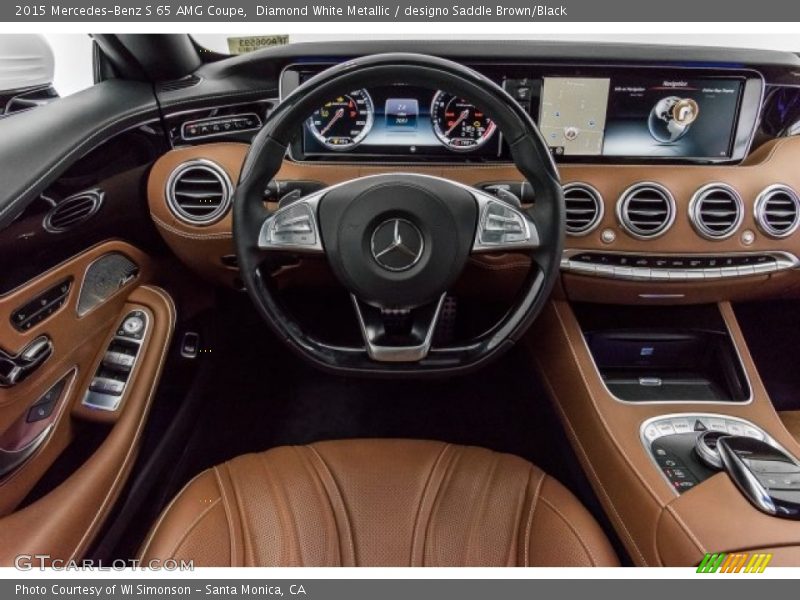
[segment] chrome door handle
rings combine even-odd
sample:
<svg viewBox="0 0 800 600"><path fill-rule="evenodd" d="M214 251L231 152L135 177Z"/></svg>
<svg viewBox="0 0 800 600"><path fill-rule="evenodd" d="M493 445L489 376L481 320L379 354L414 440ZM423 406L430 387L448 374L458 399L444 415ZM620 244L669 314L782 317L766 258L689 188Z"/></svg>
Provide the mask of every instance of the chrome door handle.
<svg viewBox="0 0 800 600"><path fill-rule="evenodd" d="M0 348L0 387L13 387L28 377L46 362L53 352L53 344L50 338L44 334L33 340L15 355L10 355Z"/></svg>

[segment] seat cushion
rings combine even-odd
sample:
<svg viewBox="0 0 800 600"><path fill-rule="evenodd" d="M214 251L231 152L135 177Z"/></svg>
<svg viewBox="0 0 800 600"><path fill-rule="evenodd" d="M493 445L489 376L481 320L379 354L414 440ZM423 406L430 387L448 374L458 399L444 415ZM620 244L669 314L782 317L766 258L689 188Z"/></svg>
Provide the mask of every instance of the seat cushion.
<svg viewBox="0 0 800 600"><path fill-rule="evenodd" d="M306 446L279 447L263 453L242 456L197 475L182 491L161 516L140 553L143 560L175 558L194 561L195 566L615 566L618 560L596 521L568 490L531 463L512 455L430 441L380 439L321 442Z"/></svg>

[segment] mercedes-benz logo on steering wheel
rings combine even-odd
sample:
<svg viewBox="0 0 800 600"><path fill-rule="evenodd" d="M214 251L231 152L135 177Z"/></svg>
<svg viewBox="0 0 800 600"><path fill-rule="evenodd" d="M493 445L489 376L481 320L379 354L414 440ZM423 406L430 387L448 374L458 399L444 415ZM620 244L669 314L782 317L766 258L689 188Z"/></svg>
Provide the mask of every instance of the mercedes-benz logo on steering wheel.
<svg viewBox="0 0 800 600"><path fill-rule="evenodd" d="M422 256L424 248L424 239L421 232L414 224L407 220L399 218L393 218L385 221L376 227L372 234L371 241L371 251L374 259L384 269L395 272L406 271L418 263Z"/></svg>

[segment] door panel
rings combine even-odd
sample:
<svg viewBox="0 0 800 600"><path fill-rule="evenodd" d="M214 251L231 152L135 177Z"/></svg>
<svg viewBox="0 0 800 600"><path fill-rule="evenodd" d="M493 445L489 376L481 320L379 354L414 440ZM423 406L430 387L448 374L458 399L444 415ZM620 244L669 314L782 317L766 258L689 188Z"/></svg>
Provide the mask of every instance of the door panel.
<svg viewBox="0 0 800 600"><path fill-rule="evenodd" d="M32 399L58 377L59 369L77 366L76 383L62 401L60 412L50 437L28 462L0 484L0 498L5 516L0 521L4 542L0 548L0 565L10 565L18 554L40 553L63 559L79 558L92 540L125 483L138 449L139 440L161 372L175 322L175 308L169 295L159 288L141 284L144 277L123 288L113 297L82 319L75 318L73 297L59 316L61 329L53 329L56 349L51 365L22 384L19 389L3 390L3 411L6 421L26 411ZM91 410L81 403L110 342L114 339L125 316L137 310L145 315L149 325L119 408L114 412ZM81 432L86 423L92 423L104 433L102 441L88 459L66 476L62 482L40 498L12 512L56 458ZM93 257L113 248L146 264L147 258L133 248L111 243L92 249L89 254ZM90 333L78 343L60 345L66 333L84 325ZM82 255L65 268L79 269L92 259Z"/></svg>
<svg viewBox="0 0 800 600"><path fill-rule="evenodd" d="M39 336L46 335L53 344L53 354L39 369L26 379L12 387L0 389L0 439L7 447L12 440L28 439L42 428L43 422L27 423L27 416L32 406L63 378L69 378L49 420L52 428L47 438L26 462L0 480L0 515L7 515L21 502L43 474L72 440L75 433L69 414L93 374L92 363L115 326L128 296L135 287L147 282L152 276L152 263L144 253L125 243L112 241L97 245L49 271L11 293L0 298L0 347L9 354L16 353ZM138 265L139 273L135 278L83 316L78 317L77 306L79 295L84 292L83 279L88 267L102 257L112 253L122 253ZM51 315L24 332L12 326L12 314L55 285L68 280L73 281L65 303Z"/></svg>

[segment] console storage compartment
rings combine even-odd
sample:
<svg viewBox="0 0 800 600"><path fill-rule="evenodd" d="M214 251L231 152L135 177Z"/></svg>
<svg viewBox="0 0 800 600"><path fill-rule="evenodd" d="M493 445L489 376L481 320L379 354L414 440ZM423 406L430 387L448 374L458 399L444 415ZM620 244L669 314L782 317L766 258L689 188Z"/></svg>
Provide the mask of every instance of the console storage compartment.
<svg viewBox="0 0 800 600"><path fill-rule="evenodd" d="M624 402L746 402L750 397L750 388L740 360L723 319L716 305L674 307L652 306L614 306L594 304L575 304L574 309L593 359L605 384L613 395Z"/></svg>

